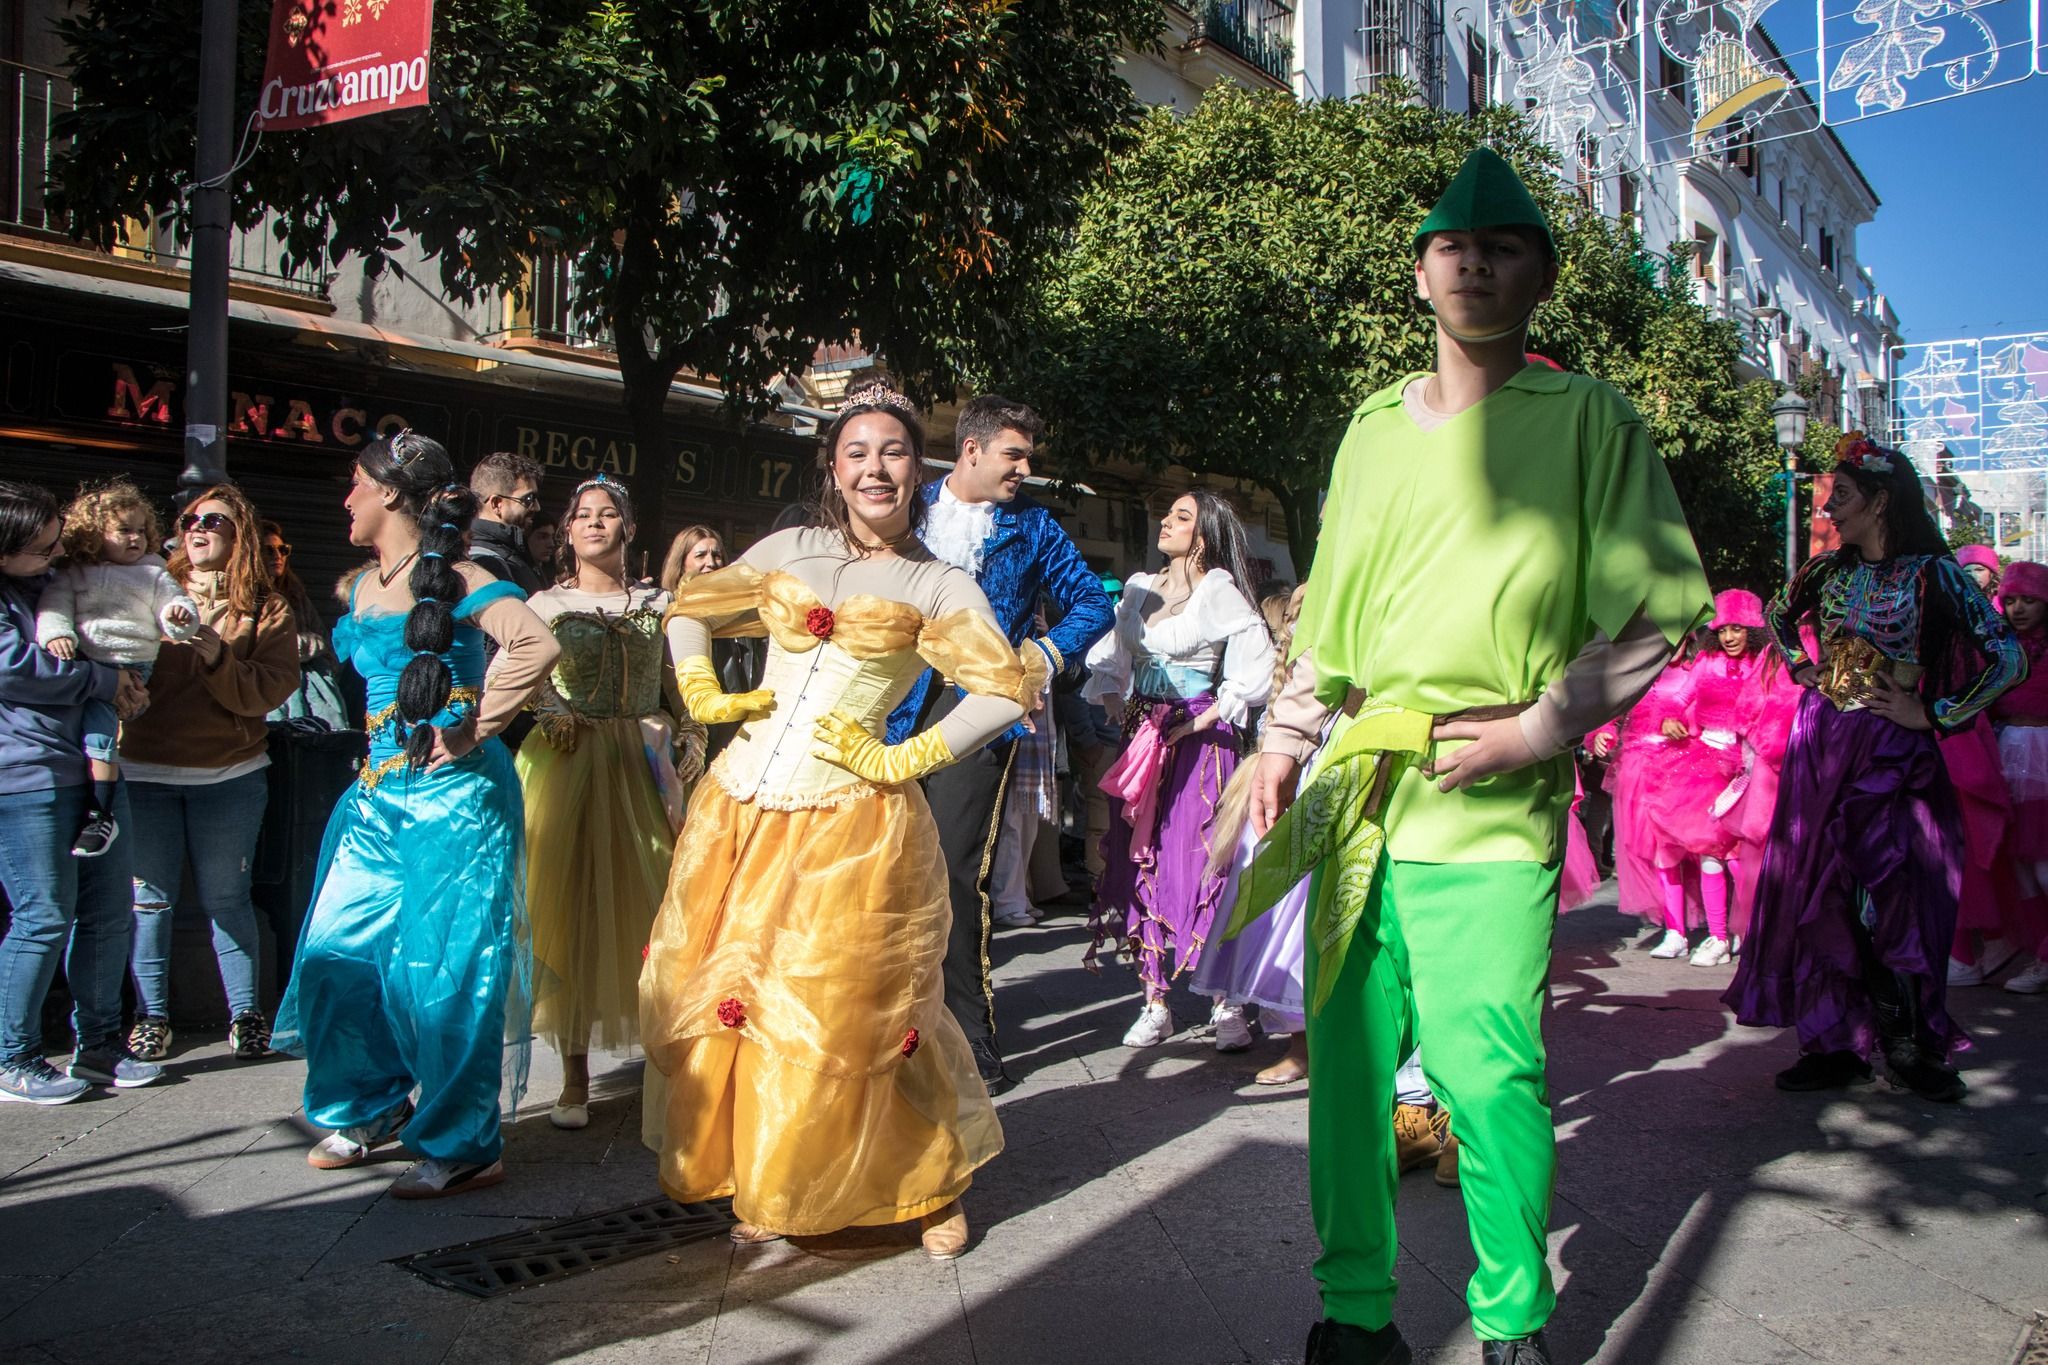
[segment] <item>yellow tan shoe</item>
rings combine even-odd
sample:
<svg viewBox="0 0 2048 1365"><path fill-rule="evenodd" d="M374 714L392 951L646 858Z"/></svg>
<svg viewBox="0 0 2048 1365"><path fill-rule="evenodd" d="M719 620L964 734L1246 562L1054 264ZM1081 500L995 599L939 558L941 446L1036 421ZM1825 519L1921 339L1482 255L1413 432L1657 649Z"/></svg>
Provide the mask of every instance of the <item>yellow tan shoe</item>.
<svg viewBox="0 0 2048 1365"><path fill-rule="evenodd" d="M1436 1160L1434 1179L1439 1186L1456 1189L1459 1185L1458 1162L1459 1144L1457 1138L1446 1129L1441 1150Z"/></svg>
<svg viewBox="0 0 2048 1365"><path fill-rule="evenodd" d="M1423 1106L1397 1103L1394 1108L1393 1125L1397 1149L1397 1169L1404 1174L1437 1160L1442 1147L1442 1138L1431 1110Z"/></svg>
<svg viewBox="0 0 2048 1365"><path fill-rule="evenodd" d="M934 1260L951 1260L961 1255L967 1247L969 1231L963 1208L959 1201L955 1200L936 1212L925 1216L921 1221L923 1250Z"/></svg>

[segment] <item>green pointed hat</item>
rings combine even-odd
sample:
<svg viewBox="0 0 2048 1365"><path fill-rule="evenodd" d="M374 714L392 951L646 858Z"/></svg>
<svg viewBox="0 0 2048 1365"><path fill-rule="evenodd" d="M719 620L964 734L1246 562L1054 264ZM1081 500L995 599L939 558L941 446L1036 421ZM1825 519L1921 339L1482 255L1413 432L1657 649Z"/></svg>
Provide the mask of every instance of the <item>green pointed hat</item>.
<svg viewBox="0 0 2048 1365"><path fill-rule="evenodd" d="M1546 217L1511 164L1490 148L1482 146L1472 151L1416 233L1413 245L1418 257L1429 234L1440 231L1462 231L1517 226L1532 228L1540 233L1552 257L1557 254Z"/></svg>

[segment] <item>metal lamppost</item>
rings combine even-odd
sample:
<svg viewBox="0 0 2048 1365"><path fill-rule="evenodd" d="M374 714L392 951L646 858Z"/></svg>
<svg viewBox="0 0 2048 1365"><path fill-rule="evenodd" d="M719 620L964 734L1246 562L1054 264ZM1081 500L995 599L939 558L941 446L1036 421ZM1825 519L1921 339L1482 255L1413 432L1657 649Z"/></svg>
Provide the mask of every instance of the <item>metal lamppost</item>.
<svg viewBox="0 0 2048 1365"><path fill-rule="evenodd" d="M1786 573L1788 582L1795 576L1799 564L1797 483L1799 471L1798 452L1805 440L1810 410L1808 402L1789 388L1772 404L1770 411L1775 427L1776 440L1783 452L1783 474L1786 498Z"/></svg>
<svg viewBox="0 0 2048 1365"><path fill-rule="evenodd" d="M234 154L234 85L237 13L235 0L204 0L201 15L195 187L191 197L192 243L185 394L185 466L178 479L177 502L181 508L209 487L225 480L231 205L227 182Z"/></svg>

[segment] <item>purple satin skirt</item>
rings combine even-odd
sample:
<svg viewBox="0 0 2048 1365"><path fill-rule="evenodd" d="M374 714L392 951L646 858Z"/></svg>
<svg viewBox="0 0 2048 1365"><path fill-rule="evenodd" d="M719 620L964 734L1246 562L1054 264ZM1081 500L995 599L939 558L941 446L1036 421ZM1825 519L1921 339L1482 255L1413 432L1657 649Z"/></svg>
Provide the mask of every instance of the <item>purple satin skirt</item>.
<svg viewBox="0 0 2048 1365"><path fill-rule="evenodd" d="M1941 1053L1966 1041L1945 1010L1946 960L1954 932L1963 858L1958 806L1933 733L1909 731L1867 710L1840 712L1818 692L1803 697L1793 726L1760 877L1750 932L1725 1000L1743 1025L1795 1027L1804 1052L1850 1051L1867 1056L1878 1035L1865 975L1872 969L1890 970L1917 998L1922 1042Z"/></svg>
<svg viewBox="0 0 2048 1365"><path fill-rule="evenodd" d="M1109 823L1100 845L1103 862L1091 924L1095 937L1085 960L1091 967L1105 942L1131 954L1142 981L1163 992L1174 977L1197 966L1222 901L1225 880L1207 874L1209 832L1220 797L1239 761L1237 731L1225 722L1185 738L1172 747L1161 770L1157 822L1151 850L1132 854L1132 830L1123 801L1111 797ZM1207 709L1213 698L1207 697L1151 703L1164 732Z"/></svg>

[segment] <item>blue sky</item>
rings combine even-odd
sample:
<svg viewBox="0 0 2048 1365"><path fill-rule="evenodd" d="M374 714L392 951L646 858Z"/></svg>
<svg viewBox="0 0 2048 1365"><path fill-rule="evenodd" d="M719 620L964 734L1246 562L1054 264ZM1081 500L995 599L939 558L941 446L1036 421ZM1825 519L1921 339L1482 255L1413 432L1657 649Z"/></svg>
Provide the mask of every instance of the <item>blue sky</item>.
<svg viewBox="0 0 2048 1365"><path fill-rule="evenodd" d="M1883 201L1875 220L1858 231L1857 255L1890 298L1910 343L2048 330L2048 126L2048 74L2027 80L1838 127L1836 131ZM1814 21L1810 4L1780 2L1766 12L1763 23L1788 53L1811 49Z"/></svg>

